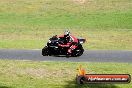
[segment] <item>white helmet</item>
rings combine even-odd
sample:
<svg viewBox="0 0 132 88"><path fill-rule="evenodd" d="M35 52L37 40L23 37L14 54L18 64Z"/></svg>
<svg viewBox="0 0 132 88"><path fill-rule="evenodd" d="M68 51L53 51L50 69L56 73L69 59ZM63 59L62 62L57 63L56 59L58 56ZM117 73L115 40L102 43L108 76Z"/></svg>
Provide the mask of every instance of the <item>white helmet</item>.
<svg viewBox="0 0 132 88"><path fill-rule="evenodd" d="M70 31L65 31L64 34L64 36L69 36L70 35Z"/></svg>

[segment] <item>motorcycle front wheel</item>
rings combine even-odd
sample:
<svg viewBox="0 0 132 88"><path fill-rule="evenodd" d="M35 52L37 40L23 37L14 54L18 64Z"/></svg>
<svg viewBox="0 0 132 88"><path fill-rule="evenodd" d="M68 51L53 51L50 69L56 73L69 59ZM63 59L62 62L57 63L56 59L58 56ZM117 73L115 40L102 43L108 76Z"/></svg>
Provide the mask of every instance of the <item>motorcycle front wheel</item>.
<svg viewBox="0 0 132 88"><path fill-rule="evenodd" d="M49 54L49 50L47 46L45 46L42 50L42 55L44 56L48 56Z"/></svg>

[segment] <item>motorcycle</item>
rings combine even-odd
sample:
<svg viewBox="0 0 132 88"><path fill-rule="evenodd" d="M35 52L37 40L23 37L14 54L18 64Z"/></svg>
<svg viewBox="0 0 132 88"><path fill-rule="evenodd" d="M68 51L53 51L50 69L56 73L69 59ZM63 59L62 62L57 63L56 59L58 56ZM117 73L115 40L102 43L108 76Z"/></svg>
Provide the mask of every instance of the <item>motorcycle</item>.
<svg viewBox="0 0 132 88"><path fill-rule="evenodd" d="M63 38L59 37L59 38L55 36L54 36L52 37L51 37L47 43L47 44L42 50L42 55L44 56L48 56L55 55L53 56L66 55L67 57L67 53L68 49L67 47L60 47L59 44L63 44L64 42ZM73 42L72 41L71 45L76 45L77 46L73 51L72 49L71 57L77 57L82 55L84 51L83 47L82 46L83 43L85 43L86 39L82 38L77 38L78 43L77 41L77 43Z"/></svg>

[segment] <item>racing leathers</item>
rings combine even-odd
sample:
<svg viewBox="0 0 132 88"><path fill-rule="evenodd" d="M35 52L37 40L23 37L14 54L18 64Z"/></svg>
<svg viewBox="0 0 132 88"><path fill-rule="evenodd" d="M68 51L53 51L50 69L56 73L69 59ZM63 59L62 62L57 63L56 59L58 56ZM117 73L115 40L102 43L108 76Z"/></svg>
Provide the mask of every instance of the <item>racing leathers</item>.
<svg viewBox="0 0 132 88"><path fill-rule="evenodd" d="M78 46L76 44L78 43L78 39L75 37L71 35L65 37L64 34L63 36L59 36L59 38L63 38L64 39L64 43L63 44L59 44L60 47L67 47L68 48L67 53L67 55L71 55L73 50Z"/></svg>

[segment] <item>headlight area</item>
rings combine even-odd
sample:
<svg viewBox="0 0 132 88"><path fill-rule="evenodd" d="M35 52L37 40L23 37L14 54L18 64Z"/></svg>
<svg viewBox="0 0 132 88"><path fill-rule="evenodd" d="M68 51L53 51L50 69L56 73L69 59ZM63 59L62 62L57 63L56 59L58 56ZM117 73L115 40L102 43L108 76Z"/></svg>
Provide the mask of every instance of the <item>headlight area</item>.
<svg viewBox="0 0 132 88"><path fill-rule="evenodd" d="M48 43L51 43L51 40L49 40Z"/></svg>

